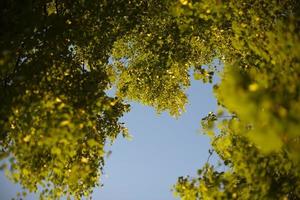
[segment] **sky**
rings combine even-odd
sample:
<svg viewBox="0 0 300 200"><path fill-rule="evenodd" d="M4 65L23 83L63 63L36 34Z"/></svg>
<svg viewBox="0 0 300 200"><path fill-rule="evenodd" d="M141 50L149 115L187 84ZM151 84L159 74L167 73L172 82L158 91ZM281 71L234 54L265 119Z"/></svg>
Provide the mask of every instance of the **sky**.
<svg viewBox="0 0 300 200"><path fill-rule="evenodd" d="M210 142L207 136L201 133L200 120L211 111L216 111L217 104L212 92L212 84L204 84L199 81L192 81L191 87L187 91L189 102L184 113L177 119L174 118L165 113L158 115L153 108L143 106L137 103L132 103L131 111L122 118L133 137L131 141L125 139L120 137L110 146L105 147L113 153L107 158L101 181L104 185L102 188L95 188L92 196L94 200L172 200L176 199L171 191L172 187L176 182L178 177L188 175L195 176L198 169L202 168L208 157L208 150L210 147ZM20 190L20 186L10 183L6 178L3 171L0 171L0 200L8 200L15 196L16 192ZM25 200L32 200L37 199L34 195L28 195ZM213 158L213 161L217 158Z"/></svg>

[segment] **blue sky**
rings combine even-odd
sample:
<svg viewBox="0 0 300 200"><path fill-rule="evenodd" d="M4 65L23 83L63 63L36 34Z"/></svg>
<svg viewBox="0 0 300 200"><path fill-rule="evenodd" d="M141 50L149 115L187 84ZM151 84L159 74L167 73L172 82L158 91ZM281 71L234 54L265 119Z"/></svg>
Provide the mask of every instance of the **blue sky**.
<svg viewBox="0 0 300 200"><path fill-rule="evenodd" d="M204 84L198 81L192 81L191 87L188 91L189 103L186 108L186 112L177 119L170 117L166 112L159 115L151 108L135 103L132 104L131 112L125 115L123 119L130 132L133 137L131 141L119 137L112 146L108 146L106 150L111 150L112 154L106 159L105 173L102 177L103 188L96 188L93 194L93 199L98 200L170 200L175 199L171 191L172 185L175 184L178 177L186 175L195 175L197 171L205 162L208 156L208 150L210 146L208 137L202 134L200 130L200 121L208 112L216 110L216 101L212 93L212 84ZM11 199L21 187L11 184L5 177L2 170L0 173L0 200ZM31 195L25 198L29 200L36 199Z"/></svg>

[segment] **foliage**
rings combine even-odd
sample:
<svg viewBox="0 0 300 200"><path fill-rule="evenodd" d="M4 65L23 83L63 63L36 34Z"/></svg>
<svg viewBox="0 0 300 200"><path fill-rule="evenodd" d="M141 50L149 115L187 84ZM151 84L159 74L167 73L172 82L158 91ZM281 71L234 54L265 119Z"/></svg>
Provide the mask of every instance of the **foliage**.
<svg viewBox="0 0 300 200"><path fill-rule="evenodd" d="M255 144L251 143L247 137L242 136L249 132L249 128L238 119L234 118L221 121L220 128L220 133L211 136L212 140L212 147L219 157L224 161L222 165L218 166L213 166L208 163L198 171L198 178L180 177L176 186L175 185L176 194L180 195L181 199L298 199L300 194L300 174L299 163L290 158L287 151L273 152L268 154L262 153L261 149L257 148ZM223 170L225 165L228 170Z"/></svg>
<svg viewBox="0 0 300 200"><path fill-rule="evenodd" d="M103 157L105 153L103 148L107 140L113 141L121 131L125 137L128 133L125 127L119 120L123 113L128 111L129 106L119 97L111 97L106 94L106 90L112 86L113 75L111 66L107 64L113 44L117 38L129 31L134 24L139 22L140 16L153 9L154 1L54 1L17 1L5 0L0 3L1 10L0 57L0 89L1 93L0 106L1 158L10 158L10 178L30 191L37 191L38 186L42 187L41 198L55 199L63 195L72 196L78 199L89 194L98 183L104 161Z"/></svg>
<svg viewBox="0 0 300 200"><path fill-rule="evenodd" d="M197 178L180 177L175 188L175 193L183 199L300 199L300 193L299 182L300 178L299 151L299 128L300 86L299 81L300 73L299 52L300 48L299 33L299 24L300 18L298 1L274 1L247 0L243 1L183 1L188 3L177 4L177 13L189 19L188 27L196 27L199 20L209 24L208 30L211 34L207 45L213 44L224 64L224 69L221 76L221 83L215 86L215 92L219 105L234 115L229 119L221 113L215 114L211 113L203 119L202 123L205 130L211 137L213 148L222 160L228 170L221 170L208 164L201 169Z"/></svg>
<svg viewBox="0 0 300 200"><path fill-rule="evenodd" d="M198 38L189 32L183 31L181 26L170 10L172 3L166 4L166 8L157 13L147 16L143 16L140 20L142 22L126 34L119 40L114 43L112 55L115 59L113 63L115 72L118 76L116 81L117 87L117 95L121 97L126 97L130 100L135 100L147 105L153 106L159 112L168 110L172 116L177 116L182 112L187 101L185 90L190 84L189 70L193 67L195 72L195 77L206 82L212 81L212 76L215 68L211 66L206 70L201 64L208 64L213 60L214 56L207 49L207 54L211 56L202 55L203 44L198 42Z"/></svg>
<svg viewBox="0 0 300 200"><path fill-rule="evenodd" d="M41 186L41 198L55 199L65 196L79 198L89 195L98 182L104 162L104 145L109 141L113 142L120 132L127 136L127 130L119 118L130 109L126 102L133 100L154 107L158 112L167 111L174 116L179 116L187 102L185 91L190 84L189 71L193 70L195 79L211 83L213 76L218 70L213 61L220 60L224 65L221 75L221 82L215 86L215 93L221 109L229 113L229 117L222 112L215 114L211 112L202 121L203 127L212 140L212 146L228 169L222 171L208 164L200 171L198 179L180 178L175 188L177 194L183 199L300 199L299 172L300 86L299 82L300 72L299 58L300 46L299 36L300 6L298 0L253 0L233 1L211 0L204 1L176 0L113 0L91 1L49 0L21 1L3 0L0 4L1 9L0 52L0 135L1 159L10 160L10 178L30 191L35 191ZM105 92L115 85L117 93L112 97Z"/></svg>
<svg viewBox="0 0 300 200"><path fill-rule="evenodd" d="M189 85L189 70L193 65L199 79L211 80L212 70L208 72L198 64L205 61L200 56L202 47L192 35L181 31L182 27L178 25L175 17L170 14L171 1L143 0L94 1L68 0L58 1L54 0L20 1L5 0L1 3L0 62L0 110L1 158L10 160L10 176L13 181L21 183L24 188L35 192L40 185L42 198L58 198L65 195L77 198L89 195L98 182L104 162L104 146L108 140L113 141L119 133L127 136L127 129L118 119L130 108L125 101L134 100L155 107L158 112L167 111L172 115L177 116L182 112L187 101L185 90ZM112 97L105 92L113 86L117 87L117 94Z"/></svg>

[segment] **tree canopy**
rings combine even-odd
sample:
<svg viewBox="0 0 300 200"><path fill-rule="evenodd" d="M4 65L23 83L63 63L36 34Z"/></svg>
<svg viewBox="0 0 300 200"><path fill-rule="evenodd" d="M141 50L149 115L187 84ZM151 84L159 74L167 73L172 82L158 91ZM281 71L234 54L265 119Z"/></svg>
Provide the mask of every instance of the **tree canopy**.
<svg viewBox="0 0 300 200"><path fill-rule="evenodd" d="M300 198L299 135L300 127L299 123L300 89L299 85L300 69L299 60L300 56L299 19L299 2L295 1L255 1L209 1L191 2L178 6L178 13L191 21L187 27L196 26L194 22L200 20L210 23L207 31L211 33L210 39L215 45L214 49L223 60L224 66L221 76L221 82L215 86L215 94L220 106L220 113L211 113L201 121L205 132L211 137L213 150L218 154L229 170L221 170L216 166L206 165L200 170L197 178L180 177L175 188L176 193L183 199L296 199Z"/></svg>
<svg viewBox="0 0 300 200"><path fill-rule="evenodd" d="M179 116L187 102L185 91L190 85L190 71L193 70L193 77L205 83L212 83L213 76L218 72L222 80L214 86L220 109L217 113L210 113L202 121L203 131L211 138L213 151L219 155L227 169L223 171L207 163L196 178L180 177L174 187L175 193L183 199L300 199L299 131L300 127L300 37L300 3L296 0L251 0L235 1L209 0L205 1L175 0L105 0L99 1L71 0L28 0L24 1L2 0L0 4L1 9L0 52L0 155L3 160L3 168L8 164L10 178L32 192L41 188L41 199L55 199L65 196L79 198L89 195L98 183L104 163L104 144L111 142L121 133L124 137L128 136L126 126L118 119L131 108L127 102L136 101L154 107L158 112L167 111L173 116ZM107 89L116 87L116 95L108 95ZM216 58L223 66L213 66Z"/></svg>

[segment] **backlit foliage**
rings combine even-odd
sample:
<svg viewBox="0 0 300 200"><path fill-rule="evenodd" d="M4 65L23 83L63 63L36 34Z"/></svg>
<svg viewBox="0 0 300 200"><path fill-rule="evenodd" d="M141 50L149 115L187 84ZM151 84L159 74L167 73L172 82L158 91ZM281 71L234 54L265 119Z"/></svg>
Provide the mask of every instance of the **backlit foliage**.
<svg viewBox="0 0 300 200"><path fill-rule="evenodd" d="M63 196L79 198L90 195L94 187L98 184L104 162L104 145L114 140L120 133L127 137L127 130L119 118L130 109L126 102L135 101L154 107L159 113L165 111L174 116L179 116L187 102L185 91L190 86L190 74L192 70L194 79L212 83L214 75L221 67L215 66L216 60L222 63L221 82L213 88L222 111L216 114L211 112L202 121L203 128L211 139L213 148L226 165L226 171L207 164L200 170L197 178L179 178L174 192L183 199L300 199L299 135L300 125L300 74L299 1L295 0L234 0L230 1L218 0L164 0L106 0L98 1L76 0L28 0L22 1L2 0L0 18L0 145L3 164L8 164L10 178L30 191L36 192L40 186L41 199L57 199ZM106 90L116 87L116 94L110 97Z"/></svg>
<svg viewBox="0 0 300 200"><path fill-rule="evenodd" d="M120 132L126 137L127 131L125 127L119 120L123 113L128 111L129 106L125 104L122 98L108 96L105 91L112 86L113 76L112 69L107 63L115 40L130 30L140 18L153 8L151 1L36 1L17 1L5 0L0 2L1 11L0 52L0 108L1 158L9 158L10 178L30 191L36 191L40 186L41 198L55 199L64 196L79 198L90 194L93 188L98 184L104 162L104 146L108 140L112 142Z"/></svg>
<svg viewBox="0 0 300 200"><path fill-rule="evenodd" d="M213 148L222 160L228 170L220 170L223 169L208 164L201 169L197 178L180 177L175 188L175 193L183 199L300 199L300 193L299 183L300 177L299 151L300 123L300 87L299 80L300 74L299 1L274 1L247 0L243 1L189 1L188 5L178 3L176 8L181 15L189 19L189 27L196 26L195 22L202 21L210 25L207 30L211 33L210 40L215 44L215 49L225 65L221 77L221 83L215 86L215 93L221 107L233 114L231 120L221 114L209 114L203 121L204 128L211 138Z"/></svg>

